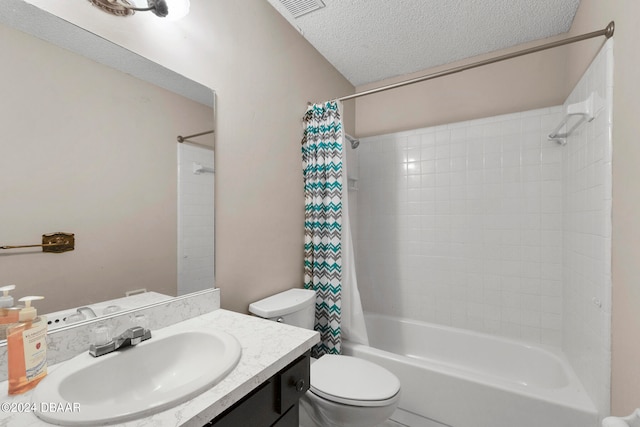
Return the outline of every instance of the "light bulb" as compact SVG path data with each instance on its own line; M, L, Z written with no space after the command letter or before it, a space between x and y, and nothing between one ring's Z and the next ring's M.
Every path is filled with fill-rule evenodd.
M184 17L189 13L190 5L190 0L166 0L168 9L168 14L165 19L172 21L180 19Z

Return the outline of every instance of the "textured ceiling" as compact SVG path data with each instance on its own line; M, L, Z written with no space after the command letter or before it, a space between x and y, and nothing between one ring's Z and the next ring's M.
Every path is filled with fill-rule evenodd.
M421 70L527 42L567 32L570 28L580 0L323 0L327 6L295 19L278 0L268 0L310 43L355 86Z

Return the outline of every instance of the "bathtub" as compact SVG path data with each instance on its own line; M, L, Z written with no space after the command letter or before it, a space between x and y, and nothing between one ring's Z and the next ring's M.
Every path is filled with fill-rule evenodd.
M401 396L398 409L391 419L411 427L437 427L441 426L462 427L598 427L599 417L596 409L564 356L559 352L489 335L444 326L374 314L366 314L366 323L371 347L343 341L343 353L372 361L392 371L401 381Z

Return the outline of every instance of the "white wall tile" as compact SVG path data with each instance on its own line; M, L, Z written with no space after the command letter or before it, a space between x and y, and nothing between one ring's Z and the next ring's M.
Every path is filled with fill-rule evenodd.
M361 147L367 147L359 160L360 177L358 199L359 224L357 248L369 248L357 253L360 290L366 310L457 326L516 338L560 345L562 325L557 323L557 306L561 301L562 251L556 249L562 245L562 148L542 139L561 117L562 109L547 109L458 123L448 126L415 130L410 137L386 135L384 140L396 145L392 152L400 153L400 157L376 156L378 137L361 139ZM399 186L385 192L389 179L396 179ZM398 165L392 178L383 172ZM546 251L552 252L554 256L542 258ZM553 300L542 304L543 295ZM389 241L407 241L404 246ZM405 270L401 267L406 261L410 266Z
M602 414L609 414L610 374L611 358L610 360L611 256L610 216L611 212L611 148L609 120L612 102L612 90L605 82L613 73L613 41L609 39L567 100L565 105L584 100L589 93L606 87L606 93L599 93L606 100L604 109L595 120L582 126L568 138L562 166L564 199L563 210L563 227L564 231L563 254L563 348L590 396ZM557 301L550 300L543 304L546 309L558 309ZM555 291L554 283L549 283L546 291ZM594 299L601 301L601 306L594 304ZM604 125L605 129L595 130Z

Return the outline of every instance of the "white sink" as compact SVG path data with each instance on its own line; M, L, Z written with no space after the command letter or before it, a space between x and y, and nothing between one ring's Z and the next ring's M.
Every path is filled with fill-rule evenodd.
M236 366L241 354L241 347L236 338L226 332L203 330L170 333L162 330L152 331L152 338L137 345L95 358L86 352L64 363L42 380L35 390L32 399L38 409L44 404L59 403L79 406L79 412L36 412L37 416L44 421L60 425L101 425L127 421L151 415L187 401L218 383Z

